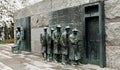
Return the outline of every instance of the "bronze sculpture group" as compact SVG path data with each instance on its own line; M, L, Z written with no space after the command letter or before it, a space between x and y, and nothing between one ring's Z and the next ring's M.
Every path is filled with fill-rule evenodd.
M44 28L44 33L40 34L41 46L41 50L42 56L45 60L49 61L53 60L55 63L60 62L63 64L67 64L68 63L72 65L75 65L81 63L81 59L82 59L81 53L82 53L80 49L82 49L80 44L79 43L80 41L78 35L79 37L78 30L76 28L72 30L72 34L71 32L70 34L71 30L70 26L66 26L63 33L61 30L61 25L57 25L56 28L56 29L51 28L50 31L50 33L47 32L47 27Z

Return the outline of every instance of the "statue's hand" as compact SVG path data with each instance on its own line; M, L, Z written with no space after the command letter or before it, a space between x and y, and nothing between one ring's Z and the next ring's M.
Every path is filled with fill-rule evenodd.
M57 43L59 42L55 40L55 43Z
M67 45L63 44L61 45L65 46Z

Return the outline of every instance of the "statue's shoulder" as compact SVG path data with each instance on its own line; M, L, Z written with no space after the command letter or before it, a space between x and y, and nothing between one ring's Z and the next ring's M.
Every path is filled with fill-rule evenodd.
M53 33L55 36L57 34L57 30L56 29Z
M69 38L72 38L73 36L73 34L70 34Z
M62 34L62 35L66 35L66 34L65 30Z

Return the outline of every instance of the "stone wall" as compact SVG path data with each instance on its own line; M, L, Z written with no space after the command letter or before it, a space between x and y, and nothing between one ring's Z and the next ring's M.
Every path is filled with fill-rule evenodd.
M120 65L119 67L120 63L120 0L108 0L106 1L105 2L105 8L106 22L106 26L105 24L106 28L106 52L107 54L106 53L107 57L107 66L115 68L119 70L120 70Z
M17 19L19 19L27 16L31 16L31 42L32 52L36 53L40 53L40 34L43 30L44 25L45 26L48 26L49 22L49 13L52 11L54 11L66 8L75 6L83 4L88 3L88 0L84 1L78 0L70 0L72 1L66 0L59 0L59 2L56 0L51 1L53 0L45 0L43 1L32 6L31 6L24 8L21 10L16 11L15 15L14 13L14 18Z
M21 17L31 16L31 36L32 40L31 38L32 50L34 52L39 52L40 54L40 42L39 37L40 39L39 35L40 36L39 34L44 30L41 29L45 26L48 26L49 22L49 17L48 17L49 12L62 9L64 8L71 7L79 5L86 3L97 1L98 0L45 0L32 6L27 7L21 10L19 10L14 14L15 18L16 19L23 18ZM120 63L120 0L105 0L105 26L106 32L105 30L106 34L106 62L108 67L115 68L118 70L120 70L120 65L119 67Z

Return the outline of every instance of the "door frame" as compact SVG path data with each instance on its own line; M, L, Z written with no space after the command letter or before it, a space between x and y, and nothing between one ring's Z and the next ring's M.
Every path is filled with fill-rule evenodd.
M104 2L102 1L98 1L96 2L84 4L82 8L83 10L83 36L84 44L84 48L86 48L86 29L85 16L85 7L94 5L98 5L99 7L98 6L99 10L99 25L100 39L100 50L99 50L100 52L99 56L100 54L100 60L99 64L101 67L105 67L106 65L106 54L105 50L106 52L105 43L105 22L104 18L105 20L104 9ZM85 63L88 63L88 60L86 55ZM85 50L85 52L86 52L86 51Z

